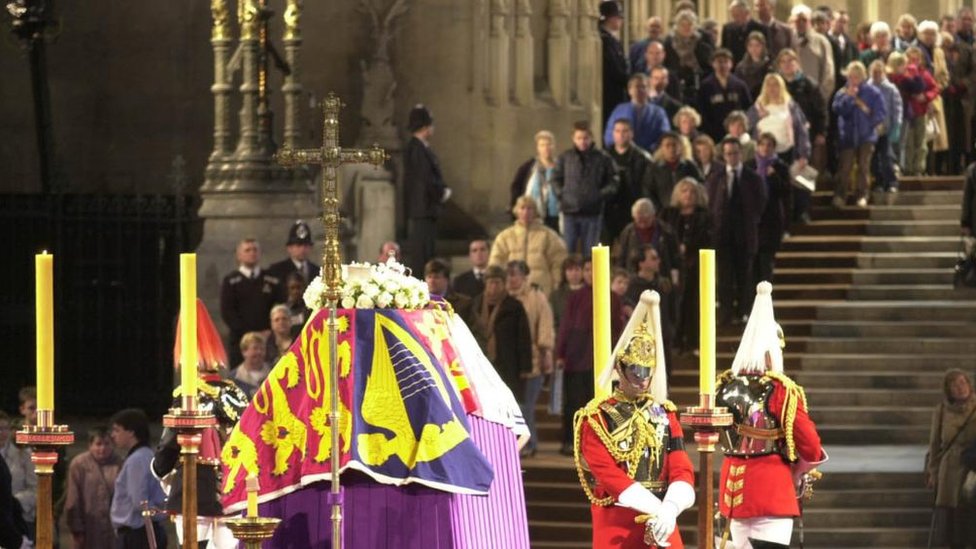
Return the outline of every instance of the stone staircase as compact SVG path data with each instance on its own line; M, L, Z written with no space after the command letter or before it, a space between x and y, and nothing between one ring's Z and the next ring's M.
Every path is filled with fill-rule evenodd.
M805 546L812 547L909 547L923 545L927 540L931 494L922 489L921 446L927 442L931 410L940 398L943 372L950 367L973 371L976 359L976 294L952 289L952 271L959 246L958 223L963 184L960 178L905 178L893 206L832 209L828 193L815 193L811 224L795 227L778 255L773 294L777 318L786 333L786 372L807 389L813 416L826 446L853 450L852 464L858 462L859 451L846 445L910 445L919 454L897 472L833 471L818 487L818 496L807 509ZM544 444L539 458L525 461L532 547L589 547L589 512L568 459L555 455L557 444ZM674 359L670 397L682 406L697 402L697 358L683 355ZM741 327L719 330L717 345L718 370L729 367L741 334ZM558 441L559 417L549 417L540 409L541 440ZM686 513L683 518L691 528L695 514ZM688 529L685 540L694 544L694 532Z

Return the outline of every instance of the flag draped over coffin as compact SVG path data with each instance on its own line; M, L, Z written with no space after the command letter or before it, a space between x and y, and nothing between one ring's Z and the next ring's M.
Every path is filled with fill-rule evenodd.
M470 438L466 414L478 411L479 400L468 380L450 334L448 312L434 309L415 311L383 310L340 310L338 316L338 343L340 414L340 461L342 469L356 469L383 483L399 485L414 482L458 494L486 494L493 478L492 467ZM268 501L315 481L329 479L331 451L328 322L327 311L319 311L307 324L290 349L275 365L223 448L223 504L229 513L241 509L246 499L245 480L249 474L259 475L260 501Z

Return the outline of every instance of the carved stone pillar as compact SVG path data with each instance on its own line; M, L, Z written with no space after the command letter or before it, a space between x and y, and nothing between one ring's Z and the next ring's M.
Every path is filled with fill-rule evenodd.
M568 107L572 100L570 79L571 75L571 39L568 27L570 12L567 0L550 0L549 7L549 28L547 42L547 77L553 99L556 104L561 107Z
M285 59L290 69L290 73L285 75L282 90L284 102L284 118L283 141L285 148L294 149L300 148L300 141L302 129L299 117L299 107L303 89L301 82L300 52L302 43L300 21L303 4L302 0L288 0L284 14L285 32L283 38Z
M215 189L220 185L223 164L231 160L232 151L229 104L232 88L227 71L230 47L232 40L228 8L225 0L211 0L211 12L213 20L211 39L214 55L214 81L211 89L214 99L214 148L209 158L205 173L204 189Z
M258 188L261 180L266 179L270 165L270 151L262 151L258 126L259 80L259 61L260 8L257 0L242 0L239 5L240 43L242 58L242 83L240 87L242 106L240 113L240 133L236 150L234 154L237 165L235 170L234 181L230 183L229 190L246 190Z
M489 40L488 99L491 104L500 105L507 103L509 99L510 84L509 80L510 38L506 25L507 18L510 14L510 0L491 0Z
M594 135L600 135L602 91L602 45L598 32L598 25L599 15L596 3L589 0L578 0L577 19L577 39L578 49L577 56L576 89L577 97L591 121Z
M650 15L649 5L651 0L636 0L623 3L626 11L625 23L628 29L628 33L627 40L624 42L625 52L629 52L630 45L645 38L646 36L646 22Z
M518 105L527 106L532 104L534 100L534 43L531 31L531 17L532 13L531 0L517 0L517 8L515 22L515 84L514 89L515 101Z

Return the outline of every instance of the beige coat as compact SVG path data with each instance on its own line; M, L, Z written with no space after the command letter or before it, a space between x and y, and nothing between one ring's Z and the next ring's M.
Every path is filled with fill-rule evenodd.
M945 111L942 97L940 94L932 103L933 115L939 128L939 133L932 142L932 150L936 152L948 150L949 145L948 138L948 127L945 118ZM940 92L949 84L949 73L946 62L945 53L942 47L935 47L933 50L933 78L937 82Z
M527 227L517 222L502 231L496 238L492 246L489 264L505 268L509 261L524 260L530 268L529 282L538 286L547 297L560 279L562 263L568 255L564 241L557 233L537 220Z
M528 318L532 342L532 372L526 377L538 377L541 373L541 361L543 353L552 351L555 343L555 335L553 311L546 296L540 291L527 284L517 293L510 294L521 302Z
M944 446L950 442L963 426L976 404L976 398L972 398L962 409L954 409L943 403L938 406L933 415L928 454L927 472L936 484L936 506L957 508L959 493L966 471L961 461L961 453L976 440L976 413L970 420L963 431L948 449L942 451Z

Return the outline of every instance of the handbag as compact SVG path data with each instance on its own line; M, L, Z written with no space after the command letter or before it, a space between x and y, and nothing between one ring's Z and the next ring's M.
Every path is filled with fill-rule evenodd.
M960 247L958 260L954 268L953 283L954 288L958 289L965 288L976 288L976 252L966 249L965 240L960 240Z
M940 128L936 116L932 113L926 114L925 127L925 141L934 141L940 134Z

